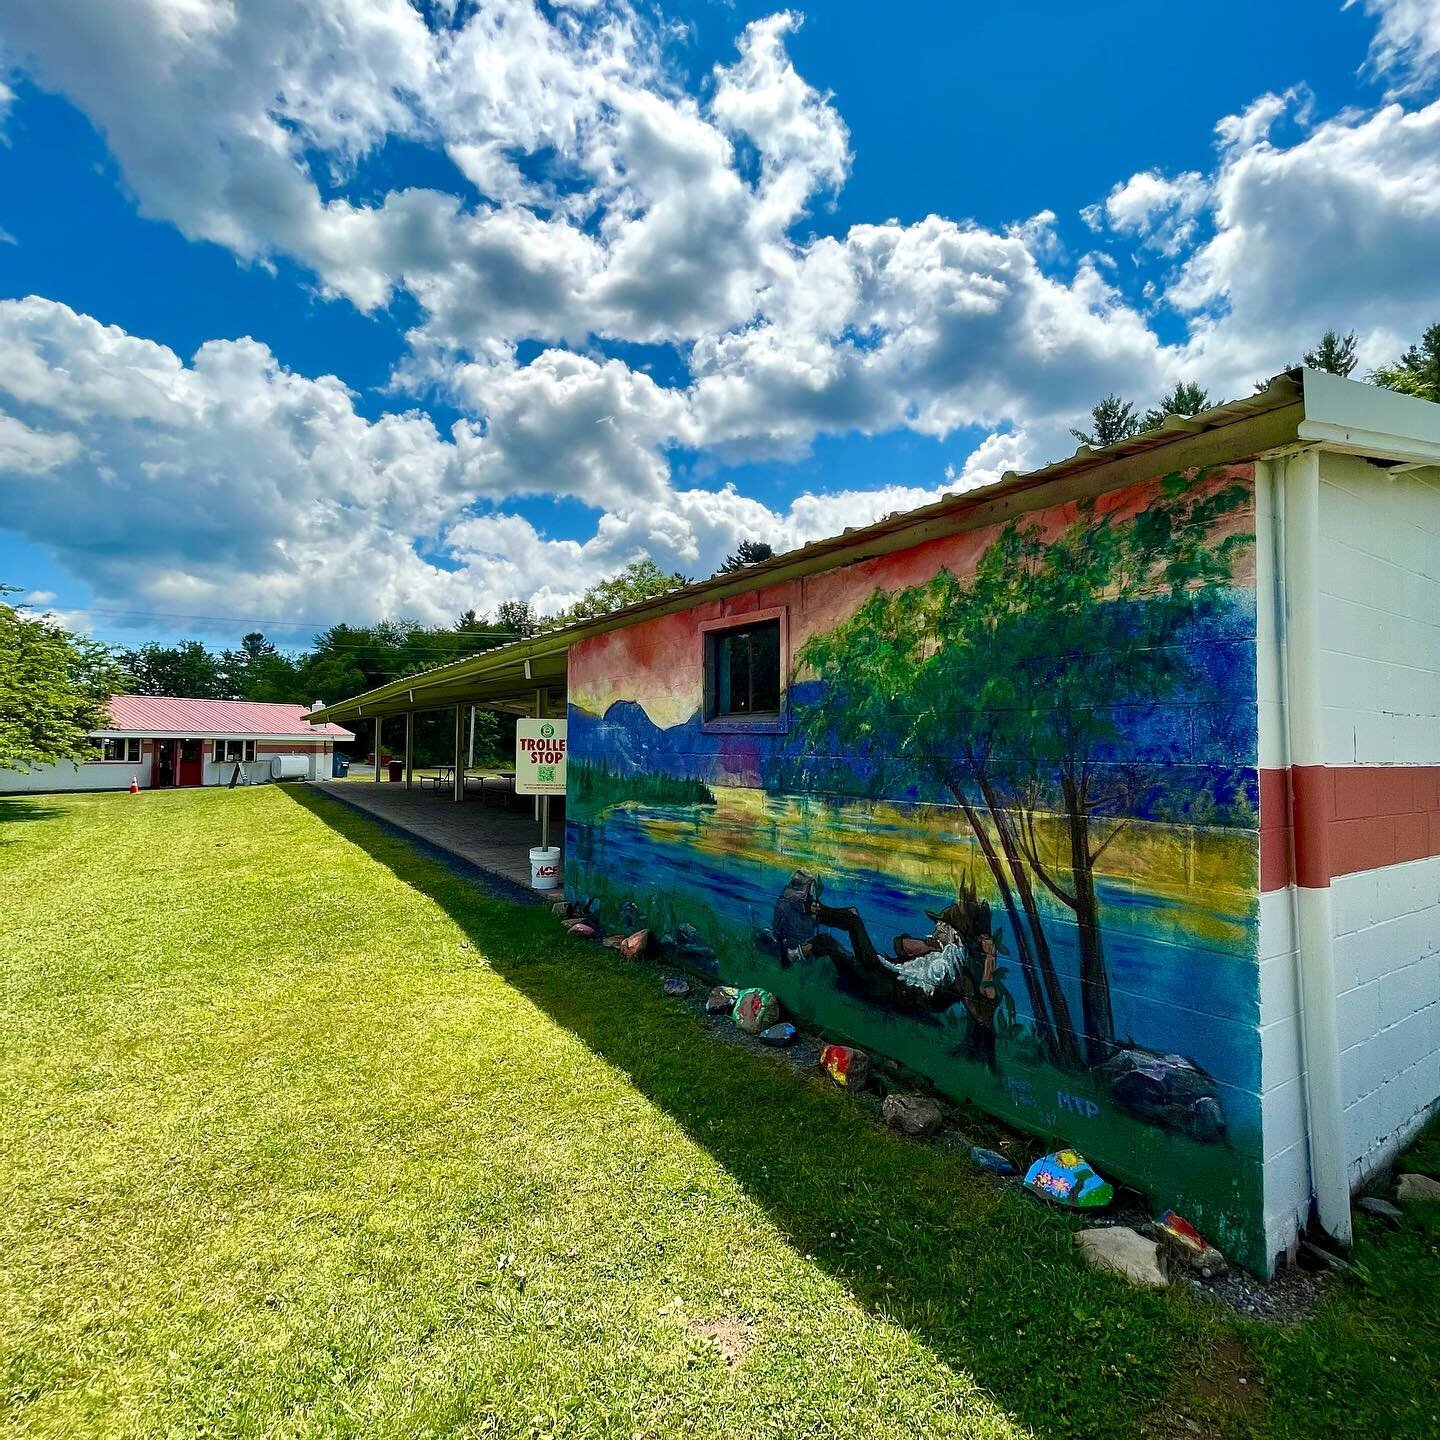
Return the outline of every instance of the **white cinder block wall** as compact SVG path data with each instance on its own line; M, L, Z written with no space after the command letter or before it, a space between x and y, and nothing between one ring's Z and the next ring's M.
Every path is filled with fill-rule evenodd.
M1356 457L1321 455L1320 620L1324 652L1321 685L1324 757L1334 800L1330 824L1337 1002L1346 1153L1355 1185L1389 1161L1429 1114L1440 1094L1440 854L1440 725L1440 469L1396 474ZM1294 886L1265 889L1261 901L1262 1108L1266 1159L1266 1225L1273 1255L1288 1246L1308 1213L1310 1196L1294 930ZM1259 631L1260 764L1279 779L1286 770L1282 626L1284 597L1276 557L1278 467L1262 466L1257 488ZM1264 790L1272 804L1284 783Z
M1440 855L1414 859L1397 850L1385 781L1411 782L1417 797L1403 824L1420 824L1433 841L1440 809L1432 790L1440 765L1440 469L1396 475L1352 456L1324 455L1321 464L1321 617L1327 657L1322 683L1326 764L1338 768L1409 767L1411 776L1380 776L1374 814L1353 814L1373 807L1337 784L1332 844L1338 869L1371 857L1381 863L1333 878L1342 1092L1346 1106L1346 1145L1352 1180L1357 1182L1394 1156L1440 1094Z

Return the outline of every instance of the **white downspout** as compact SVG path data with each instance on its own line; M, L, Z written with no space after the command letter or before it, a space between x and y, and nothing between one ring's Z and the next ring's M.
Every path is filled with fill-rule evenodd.
M1281 536L1286 702L1299 984L1311 1180L1321 1228L1346 1246L1352 1239L1350 1194L1340 1078L1329 838L1330 807L1323 738L1319 596L1320 480L1318 451L1310 449L1275 462L1284 479L1276 488Z

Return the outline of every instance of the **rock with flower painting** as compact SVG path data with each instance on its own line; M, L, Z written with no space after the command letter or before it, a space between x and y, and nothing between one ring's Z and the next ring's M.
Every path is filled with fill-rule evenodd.
M1112 1203L1114 1196L1113 1187L1098 1174L1077 1151L1064 1149L1040 1158L1028 1169L1023 1184L1033 1194L1064 1207L1078 1209L1102 1209Z

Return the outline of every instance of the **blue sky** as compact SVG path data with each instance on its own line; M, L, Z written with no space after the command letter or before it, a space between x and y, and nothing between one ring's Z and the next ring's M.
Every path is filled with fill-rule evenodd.
M406 614L432 621L517 594L554 607L640 553L700 576L747 534L785 547L1067 452L1068 426L1109 389L1148 404L1177 378L1198 378L1218 401L1295 359L1328 323L1358 330L1367 363L1386 357L1440 311L1440 0L1391 0L970 7L925 0L885 8L833 0L803 16L743 2L662 6L493 0L416 11L404 0L317 0L299 12L278 0L135 0L123 16L80 0L0 0L0 578L104 637L127 643L188 633L223 642L255 624L293 644L329 621Z

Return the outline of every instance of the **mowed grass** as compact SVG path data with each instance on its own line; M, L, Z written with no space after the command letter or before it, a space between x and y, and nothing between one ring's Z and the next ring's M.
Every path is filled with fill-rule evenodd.
M1420 1435L1434 1433L1440 1348L1433 1312L1440 1222L1418 1213L1395 1235L1362 1229L1358 1268L1305 1327L1262 1331L1175 1290L1143 1293L1081 1269L1067 1220L970 1171L959 1152L895 1138L828 1082L706 1036L692 1014L659 995L657 973L560 936L547 912L506 906L315 791L269 788L0 801L0 1432L16 1436L829 1436Z

